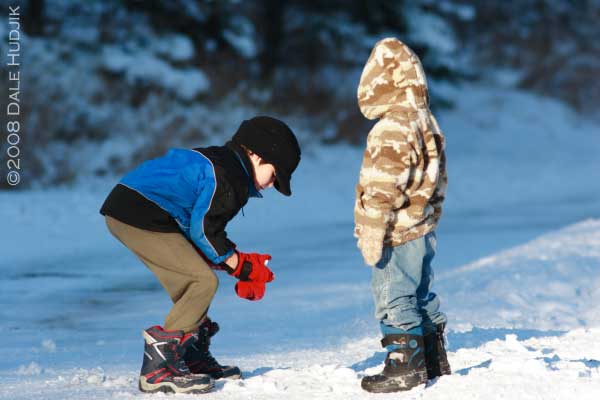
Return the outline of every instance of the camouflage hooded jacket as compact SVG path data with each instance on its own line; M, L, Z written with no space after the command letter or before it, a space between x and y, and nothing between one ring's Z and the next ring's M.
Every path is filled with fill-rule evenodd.
M375 265L381 257L383 246L396 246L424 235L435 228L441 215L447 180L445 164L444 137L430 109L425 75L420 61L410 48L395 38L386 38L376 44L362 72L358 89L358 104L363 115L369 119L379 119L368 135L358 184L356 188L355 217L355 237L367 265Z

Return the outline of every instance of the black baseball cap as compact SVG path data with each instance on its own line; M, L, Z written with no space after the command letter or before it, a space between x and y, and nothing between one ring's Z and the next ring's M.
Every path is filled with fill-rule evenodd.
M292 174L299 164L301 157L301 152L299 144L293 132L283 121L267 116L258 116L248 120L244 120L232 138L232 142L238 145L242 145L259 156L267 163L273 164L276 174L276 180L274 186L278 191L287 196L291 196L291 190L290 183Z

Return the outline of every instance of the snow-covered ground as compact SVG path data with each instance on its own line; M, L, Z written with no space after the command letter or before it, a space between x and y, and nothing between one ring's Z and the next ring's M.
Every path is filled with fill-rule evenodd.
M465 347L449 353L449 359L454 369L454 373L402 394L374 395L364 392L360 387L360 379L363 375L379 372L385 354L373 346L373 338L357 340L340 346L337 350L311 350L269 354L238 360L246 376L242 381L218 381L215 392L205 396L210 399L364 399L372 398L433 399L501 399L505 398L524 399L597 399L600 392L600 344L600 328L587 330L579 329L561 335L541 334L520 340L518 334L509 334L486 342L476 347ZM101 368L45 369L38 364L33 363L19 368L13 376L4 381L3 390L7 399L64 399L169 398L168 394L143 395L136 390L137 377L133 365L120 365L106 369ZM177 398L198 398L192 395L177 395Z
M434 288L440 295L449 318L449 358L455 373L401 395L381 396L385 398L478 399L503 398L534 399L596 399L600 394L600 259L600 140L597 126L580 120L558 103L504 88L461 87L457 108L439 117L447 137L450 183L444 216L438 232L438 255L434 263L437 274ZM294 197L286 198L270 192L261 200L252 199L228 232L241 249L272 253L275 278L261 302L248 302L235 297L232 279L224 274L210 314L222 327L215 339L213 353L224 363L238 362L246 377L243 381L219 382L216 391L205 397L219 399L372 398L360 389L361 376L380 370L385 354L380 346L369 287L370 270L363 266L352 235L353 193L362 150L342 146L319 148L309 146L293 182ZM161 322L170 303L153 276L108 233L97 211L115 180L93 180L72 187L38 191L0 193L0 217L2 224L0 294L0 380L0 399L103 399L141 397L136 382L142 351L141 329Z
M449 359L455 373L403 394L401 398L460 399L518 398L523 399L596 399L600 393L600 316L596 306L600 299L600 220L589 220L549 234L527 244L463 267L439 277L438 289L445 300L453 329L449 336ZM360 377L379 371L384 358L367 311L369 299L366 283L358 280L353 284L334 283L309 284L295 281L294 276L306 276L289 272L292 276L288 285L274 286L263 304L246 304L220 296L212 312L230 332L223 332L215 341L216 352L224 362L238 362L247 377L241 381L219 381L215 392L206 396L217 399L285 399L325 398L348 399L373 397L360 389ZM22 317L40 326L41 332L27 337L30 327L3 329L5 335L27 335L18 339L11 337L1 351L3 361L1 398L10 399L100 399L142 397L135 385L142 341L135 335L144 322L161 315L155 307L166 307L165 301L149 297L161 294L147 283L149 295L131 288L122 290L132 297L144 297L144 301L127 300L127 312L117 305L87 302L76 304L58 300L39 305L41 313L46 310L66 315L81 314L71 326L59 328L60 321L42 323L30 315ZM310 322L313 308L318 316L312 324L297 325L296 339L290 341L288 317ZM353 306L362 311L352 319L345 308ZM337 314L337 318L327 318L328 313ZM55 280L73 280L65 276ZM60 303L63 309L53 310Z

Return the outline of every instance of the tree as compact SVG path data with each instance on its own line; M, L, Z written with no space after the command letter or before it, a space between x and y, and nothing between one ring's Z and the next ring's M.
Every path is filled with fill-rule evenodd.
M26 33L32 36L36 36L43 35L44 31L45 17L45 0L29 0L26 9L24 13L23 18L24 29Z

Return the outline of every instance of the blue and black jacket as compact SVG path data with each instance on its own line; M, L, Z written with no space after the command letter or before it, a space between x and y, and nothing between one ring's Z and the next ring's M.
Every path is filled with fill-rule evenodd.
M235 244L228 239L225 229L227 224L247 202L250 196L261 197L253 184L253 167L245 152L238 146L230 142L224 146L190 149L170 149L165 156L147 161L125 175L110 193L100 210L101 214L111 216L127 224L146 230L161 232L182 232L213 264L219 264L233 254Z

